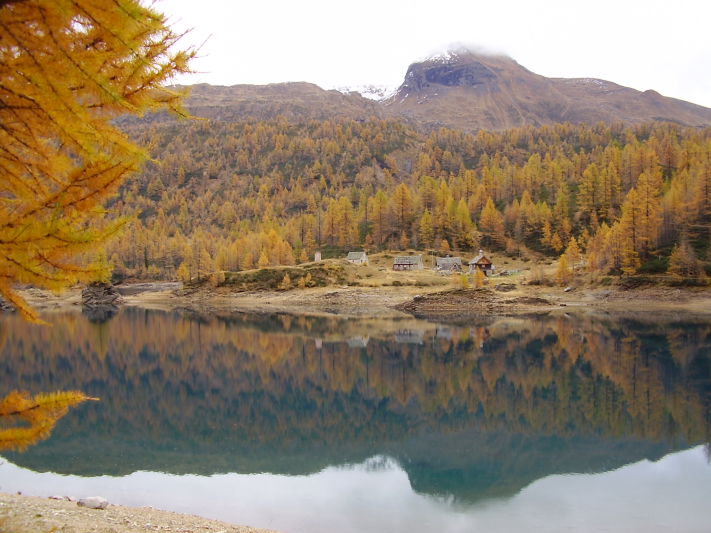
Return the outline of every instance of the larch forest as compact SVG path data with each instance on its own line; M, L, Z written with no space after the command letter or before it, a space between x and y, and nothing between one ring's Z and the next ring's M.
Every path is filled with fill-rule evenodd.
M666 123L574 125L560 124L472 134L444 128L425 134L400 120L333 120L292 122L282 117L264 121L145 121L124 125L137 142L150 145L153 158L137 178L128 181L109 209L121 216L134 217L127 231L107 249L118 278L196 279L224 272L307 262L318 249L327 257L337 257L349 250L419 249L441 253L477 251L480 247L541 259L563 257L557 278L565 282L575 270L595 275L657 273L689 280L702 280L711 268L711 131Z

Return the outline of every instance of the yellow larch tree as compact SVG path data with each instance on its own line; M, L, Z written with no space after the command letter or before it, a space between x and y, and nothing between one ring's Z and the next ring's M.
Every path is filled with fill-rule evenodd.
M505 232L503 217L496 207L490 196L481 214L479 222L479 228L486 240L487 244L492 245L502 245L505 239L504 230Z
M257 264L259 268L267 268L270 264L269 257L266 251L267 250L262 249L259 259Z
M581 261L582 257L579 245L575 237L571 237L565 252L564 253L567 257L568 263L573 272L575 272L575 268Z
M566 253L563 253L560 257L556 271L555 278L556 283L561 286L568 284L572 278L573 273L570 266L568 257Z
M602 198L599 167L595 163L591 163L584 171L579 186L578 195L577 199L579 216L586 221L597 220L598 212Z
M395 189L392 196L391 204L395 229L401 237L401 240L406 240L409 228L413 215L413 203L412 194L409 187L405 184L401 182Z
M684 279L699 279L704 277L703 269L697 258L695 253L689 242L687 236L683 235L679 243L674 248L669 259L669 266L668 271L674 276Z
M639 176L636 187L639 205L639 212L641 216L638 237L641 254L645 257L649 255L652 249L656 245L662 221L661 206L661 198L662 182L661 173L657 172L644 172Z
M4 398L0 399L0 420L3 424L0 428L0 450L8 449L22 451L29 446L47 438L59 419L65 415L71 407L88 400L97 400L78 391L65 391L32 396L25 392L13 391Z
M459 274L459 285L460 285L462 289L469 289L471 285L470 282L469 276L467 273L463 272Z
M373 224L372 233L374 241L377 247L382 247L389 233L389 223L388 200L384 190L379 190L372 200L373 208L372 220Z
M479 268L476 268L474 275L474 284L475 288L483 288L487 280L483 270Z
M420 219L419 228L419 239L421 245L428 248L432 246L434 241L434 232L432 224L432 216L429 210L426 209Z
M620 220L616 225L620 230L622 239L633 252L637 253L641 246L641 240L640 236L643 217L641 204L637 190L633 187L628 193L622 207L622 215Z
M29 0L0 3L0 214L0 295L15 304L26 319L39 320L37 315L12 288L15 283L26 283L57 290L78 281L88 281L106 274L107 267L85 256L117 231L122 222L108 221L102 208L103 202L116 191L124 179L139 168L146 154L118 129L112 120L122 115L165 109L184 114L180 106L182 95L163 86L177 74L188 72L193 51L172 51L180 36L169 28L163 15L135 0Z

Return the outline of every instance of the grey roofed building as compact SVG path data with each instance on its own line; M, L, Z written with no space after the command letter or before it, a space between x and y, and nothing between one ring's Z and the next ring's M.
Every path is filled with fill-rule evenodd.
M393 270L422 270L424 266L422 255L416 255L412 256L399 256L395 258L393 265Z
M353 252L349 252L346 259L351 263L356 264L364 264L368 263L368 259L367 255L365 251L355 251Z
M460 257L436 257L436 270L439 272L462 272L463 268L462 265L462 261Z

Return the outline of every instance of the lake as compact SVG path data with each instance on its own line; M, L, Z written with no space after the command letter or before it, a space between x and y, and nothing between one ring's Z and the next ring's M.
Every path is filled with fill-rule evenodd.
M510 531L708 531L711 526L709 445L711 438L711 322L708 318L630 314L562 314L532 317L489 317L452 327L412 319L378 320L243 314L209 317L127 307L109 321L92 321L78 313L48 314L52 327L30 325L13 315L0 315L0 395L17 388L34 392L77 389L102 400L80 405L61 420L50 438L22 453L4 453L0 471L0 491L40 495L104 496L116 504L146 505L287 532Z

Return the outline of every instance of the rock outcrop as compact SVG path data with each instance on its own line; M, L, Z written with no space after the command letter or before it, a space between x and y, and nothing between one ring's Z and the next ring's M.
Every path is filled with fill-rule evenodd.
M92 509L99 509L101 510L106 509L109 503L107 499L97 496L83 498L78 500L77 505L81 507L86 507Z
M113 317L118 311L118 307L122 302L121 296L111 284L99 282L95 282L88 285L82 292L82 313L86 316L93 322L101 323Z

